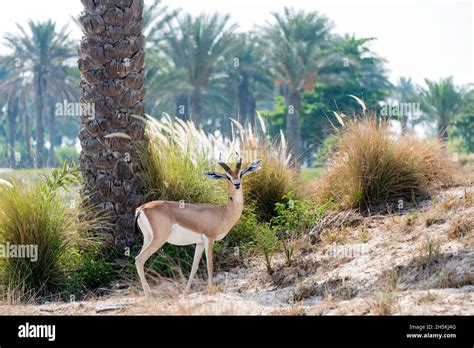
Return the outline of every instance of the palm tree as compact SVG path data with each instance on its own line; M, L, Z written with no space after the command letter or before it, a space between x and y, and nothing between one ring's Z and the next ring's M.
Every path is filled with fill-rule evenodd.
M28 21L29 34L21 25L16 25L20 31L20 35L7 34L4 36L7 43L14 51L15 55L32 75L34 83L34 99L36 119L36 154L35 159L36 167L39 168L43 166L44 133L43 119L44 105L44 96L48 86L47 82L49 76L52 71L57 68L58 58L61 62L76 55L72 45L68 38L67 28L64 27L58 31L56 29L56 24L50 20L43 22Z
M58 103L69 102L77 102L79 98L79 94L77 89L78 83L75 73L76 68L58 64L58 67L49 74L49 87L45 94L45 96L48 108L48 117L47 121L50 146L49 148L48 163L47 163L49 167L53 167L56 165L55 156L56 132L57 114L56 106Z
M432 119L437 120L438 134L441 139L446 140L447 138L447 129L456 113L456 112L460 105L461 100L461 96L454 86L452 77L441 79L437 82L425 79L425 81L427 88L422 90L421 95L421 109Z
M143 32L145 36L145 49L146 55L145 64L147 68L145 72L145 84L149 92L146 96L146 101L147 113L155 114L159 108L169 109L163 106L169 106L167 102L172 99L184 89L184 85L181 81L186 77L182 69L176 69L170 60L163 52L167 30L170 24L176 17L180 11L179 9L170 10L168 7L161 4L161 0L155 0L150 4L144 6L143 15Z
M81 73L82 105L86 106L81 117L83 127L79 133L82 149L80 157L80 164L84 179L83 194L87 194L88 201L97 205L99 211L107 217L113 229L110 241L118 245L130 245L135 238L134 229L134 209L144 202L140 175L140 166L136 151L137 142L144 140L144 123L134 116L144 115L145 107L143 100L145 95L144 80L144 47L145 39L142 33L144 0L125 1L121 0L101 1L82 0L84 10L79 19L84 33L79 52L79 68Z
M237 109L237 114L241 122L250 122L250 124L255 125L256 117L257 100L266 99L271 101L272 97L273 82L271 74L268 68L269 64L264 51L264 46L259 42L255 36L244 34L240 34L238 38L238 46L232 51L234 62L229 70L230 78L236 81Z
M293 155L297 158L301 155L301 132L298 118L301 106L301 93L306 90L312 90L320 70L325 64L326 50L329 46L329 33L331 25L327 18L315 12L306 13L302 11L298 11L285 7L283 14L272 13L275 23L268 23L264 30L264 39L267 44L272 63L272 71L281 92L284 96L288 107L286 125L286 133L289 147Z
M143 23L142 30L145 37L146 43L155 46L162 44L166 33L165 29L173 19L175 19L181 9L170 10L167 5L162 5L160 0L154 0L151 4L147 5L145 4L143 11Z
M12 76L13 74L7 71L7 69L2 69L0 74L2 77L0 80L0 109L5 109L6 111L8 129L7 134L8 134L9 154L9 158L11 166L15 166L15 149L16 127L19 105L19 92L18 79Z
M399 103L414 103L417 98L417 93L414 85L411 78L400 77L395 88L395 96ZM401 130L402 134L406 133L407 129L408 121L408 116L404 113L400 117L401 126Z
M14 56L4 56L0 61L0 67L5 73L0 80L0 94L3 94L4 98L1 104L6 106L9 121L10 159L10 163L14 166L18 165L15 155L15 130L17 125L21 124L20 119L22 119L23 129L23 139L25 151L21 158L23 165L29 168L31 157L31 140L30 119L28 110L30 101L34 95L33 91L34 87L32 76L18 63Z
M173 62L175 67L185 71L186 83L191 91L190 99L190 116L198 123L202 114L202 96L207 88L212 77L216 63L229 50L234 46L233 34L236 25L228 26L229 16L222 16L218 14L211 15L213 16L201 15L195 18L190 15L185 15L177 18L177 28L173 28L169 23L169 31L165 38L166 42L165 51ZM182 94L178 100L183 100Z

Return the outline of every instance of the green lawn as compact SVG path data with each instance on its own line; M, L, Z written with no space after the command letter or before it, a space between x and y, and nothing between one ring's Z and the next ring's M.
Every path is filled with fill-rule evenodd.
M316 178L320 176L322 173L324 169L323 167L316 167L312 168L304 168L302 171L301 176L305 182L306 181L311 180Z
M0 178L10 181L15 182L30 182L45 175L49 175L52 169L49 168L44 168L40 169L23 169L1 172L0 173ZM312 168L307 168L303 169L301 175L304 181L311 180L320 176L323 171L323 167L316 167Z
M13 182L31 182L38 178L40 178L44 175L48 175L52 172L50 168L42 168L40 169L23 169L7 171L0 171L0 178Z

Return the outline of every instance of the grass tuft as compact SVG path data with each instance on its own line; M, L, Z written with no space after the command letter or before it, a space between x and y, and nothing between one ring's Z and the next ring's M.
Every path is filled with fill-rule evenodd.
M437 140L423 141L410 136L400 136L393 133L387 121L381 121L372 116L346 122L344 127L336 131L337 150L331 158L330 165L320 180L316 181L313 191L317 199L321 201L331 200L339 203L345 208L358 208L362 210L367 210L381 204L410 202L431 192L433 188L454 183L455 164L447 157L441 143Z
M54 169L51 175L28 185L20 184L14 181L13 186L2 190L2 198L0 202L0 242L4 249L29 250L29 254L15 255L11 253L0 259L0 281L3 292L9 299L13 298L23 301L30 301L35 298L56 293L68 286L68 272L81 262L74 258L78 255L78 246L87 245L92 241L87 235L94 227L97 221L80 221L87 208L81 207L73 202L69 205L64 203L63 188L79 182L77 169L70 168L66 162L61 169Z

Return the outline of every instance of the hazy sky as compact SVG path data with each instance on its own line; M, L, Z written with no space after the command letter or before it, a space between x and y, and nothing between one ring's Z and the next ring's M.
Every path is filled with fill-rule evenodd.
M416 83L423 83L424 78L435 79L452 75L456 84L463 84L474 82L473 26L474 8L472 1L432 1L412 0L395 2L387 0L361 1L267 0L161 0L172 8L178 7L193 14L217 11L231 14L234 22L238 24L241 31L250 30L256 25L261 25L270 20L272 11L280 11L285 5L308 10L315 10L329 17L335 24L335 33L354 33L358 36L378 38L370 48L386 59L392 83L400 76L408 76L413 78ZM82 6L79 0L17 0L10 2L4 2L0 14L0 34L17 31L15 23L26 24L28 19L41 20L51 18L62 25L70 21L71 16L80 13ZM70 27L72 37L78 39L82 36L80 30L71 22ZM1 42L0 55L8 52Z

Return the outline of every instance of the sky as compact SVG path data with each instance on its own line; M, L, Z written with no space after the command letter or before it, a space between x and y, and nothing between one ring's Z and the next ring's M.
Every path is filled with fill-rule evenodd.
M445 1L403 0L396 2L392 0L379 0L375 1L361 0L345 1L303 0L161 0L171 8L180 8L192 14L218 12L230 14L232 21L239 25L238 31L247 31L272 20L271 12L282 10L285 5L308 11L317 11L331 19L334 24L334 32L354 34L359 37L373 37L377 38L370 46L378 55L386 59L390 80L395 83L399 76L410 77L417 83L422 85L425 78L435 80L452 75L455 83L461 85L474 82L474 57L473 48L474 29L473 24L474 10L473 1ZM16 0L3 3L0 15L0 37L7 32L17 32L16 23L26 26L28 19L39 20L53 19L61 26L69 23L72 38L79 40L82 35L80 29L71 22L71 17L81 13L82 7L80 0ZM0 46L0 54L9 53L2 38Z

